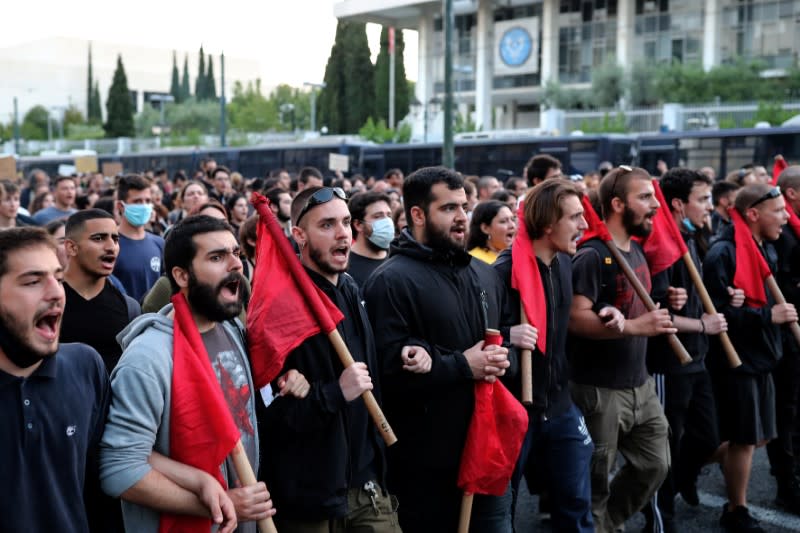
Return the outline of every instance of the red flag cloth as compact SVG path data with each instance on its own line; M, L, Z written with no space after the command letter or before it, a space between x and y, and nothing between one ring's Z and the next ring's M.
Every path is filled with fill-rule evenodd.
M588 227L584 232L582 237L579 242L579 245L584 243L594 238L598 238L604 242L612 241L612 238L605 225L594 209L589 199L588 195L583 195L581 200L584 210L584 219L586 220Z
M773 167L772 178L772 185L777 186L778 179L783 170L787 168L788 164L786 160L781 157L776 159L775 159Z
M789 215L788 223L794 233L796 238L800 239L800 219L794 210L787 197L786 202L786 209Z
M177 293L171 298L174 306L173 333L173 370L172 375L169 436L170 440L170 458L202 470L214 476L225 488L226 484L221 474L220 466L239 440L240 434L231 413L186 300L182 293ZM212 523L208 518L162 513L160 520L159 533L187 533L210 530Z
M767 302L764 281L771 273L769 266L760 251L747 224L735 208L730 208L728 211L734 226L734 234L736 253L736 269L733 281L735 287L743 290L745 294L745 303L750 307L757 308L765 306Z
M510 480L524 440L528 425L528 416L526 410L499 381L492 383L481 381L475 383L475 406L462 455L458 478L458 487L468 494L485 494L497 496L503 495Z
M643 242L643 248L652 277L670 267L686 253L688 249L671 213L670 209L657 180L653 180L656 198L661 205L653 220L653 227L651 233Z
M330 333L343 318L343 314L311 280L297 257L264 196L254 193L250 199L259 214L257 229L256 264L253 276L251 299L247 314L248 342L254 381L258 388L262 388L277 377L289 353L308 338L321 332Z
M539 330L536 345L543 356L546 352L547 314L545 293L532 241L528 235L524 220L524 211L523 204L519 205L518 212L518 226L512 247L512 268L511 279L512 287L519 292L522 305L529 323Z

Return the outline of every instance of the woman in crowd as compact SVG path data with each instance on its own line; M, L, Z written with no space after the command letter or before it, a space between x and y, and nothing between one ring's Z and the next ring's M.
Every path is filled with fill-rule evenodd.
M169 215L169 221L170 225L177 223L178 221L192 213L199 206L208 202L208 192L205 186L200 181L189 181L181 190L178 198L179 202L179 207L172 211Z
M240 194L235 194L226 202L226 206L228 214L228 221L238 235L239 229L247 218L249 210L248 202L244 195Z
M516 230L516 225L513 214L507 205L497 200L492 200L477 204L473 212L471 221L467 248L470 254L491 265L503 250L511 246Z

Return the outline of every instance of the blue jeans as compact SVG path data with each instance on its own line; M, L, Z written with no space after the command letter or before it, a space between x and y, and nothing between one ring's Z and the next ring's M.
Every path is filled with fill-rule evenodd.
M543 420L537 416L531 416L528 429L517 466L512 479L515 506L519 486L523 473L530 486L537 484L549 493L551 504L552 530L560 532L594 532L591 510L590 466L594 446L579 409L574 404L564 413L551 419Z
M510 485L502 496L490 496L477 494L474 496L473 507L470 524L470 533L512 533L512 515L511 511L512 501L512 490Z

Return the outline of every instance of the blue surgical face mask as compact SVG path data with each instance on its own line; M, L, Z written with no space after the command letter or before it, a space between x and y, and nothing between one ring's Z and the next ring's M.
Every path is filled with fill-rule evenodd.
M153 208L153 204L124 204L124 215L129 224L135 227L139 227L144 225L151 220L150 219Z
M684 218L682 221L683 224L686 229L691 232L695 232L698 230L697 229L694 225L688 218Z
M384 250L388 250L391 242L395 236L394 226L391 218L387 217L376 220L371 223L372 229L372 234L366 238L377 247Z

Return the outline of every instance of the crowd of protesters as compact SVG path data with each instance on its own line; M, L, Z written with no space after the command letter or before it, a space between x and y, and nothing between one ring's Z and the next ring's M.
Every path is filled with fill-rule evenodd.
M250 179L207 158L193 174L160 170L110 177L97 173L68 177L32 170L26 182L0 181L0 396L4 404L0 445L4 450L1 531L154 532L176 517L192 517L186 530L256 531L256 521L271 517L281 532L456 532L462 496L456 478L472 413L475 381L502 382L521 401L521 352L532 351L533 391L525 442L503 495L475 495L471 532L512 533L522 477L557 531L620 531L632 516L643 511L648 531L680 531L675 499L698 506L697 479L706 464L720 464L728 496L719 520L726 531L763 531L746 506L753 450L766 444L779 507L800 515L800 465L796 464L800 348L790 332L800 295L800 165L771 177L763 166L747 165L718 180L713 168L667 168L661 161L657 177L640 168L605 164L585 175L568 175L557 158L538 154L515 177L465 176L439 166L375 177L327 175L312 167ZM252 375L245 325L250 296L257 279L258 216L248 200L260 192L311 280L345 316L337 328L356 363L344 366L324 332L295 343L276 380L259 390ZM229 457L208 472L189 465L175 446L173 352L185 335L189 346L206 354L259 482L246 484ZM544 297L543 322L527 323L514 277L514 244L519 232L530 240ZM641 243L651 232L658 209L674 219L688 250L688 259L651 272ZM736 264L744 241L753 240L787 301L762 286L761 301L746 292L738 275L749 265ZM618 251L657 305L648 309L604 239L587 239L587 196ZM373 392L399 440L388 448L371 420L362 393ZM726 332L743 365L732 369L719 334ZM675 334L692 360L682 365L671 351ZM501 331L502 345L484 343L487 328ZM701 273L704 290L690 274L694 268ZM209 455L218 436L207 434ZM705 288L716 310L704 306Z

